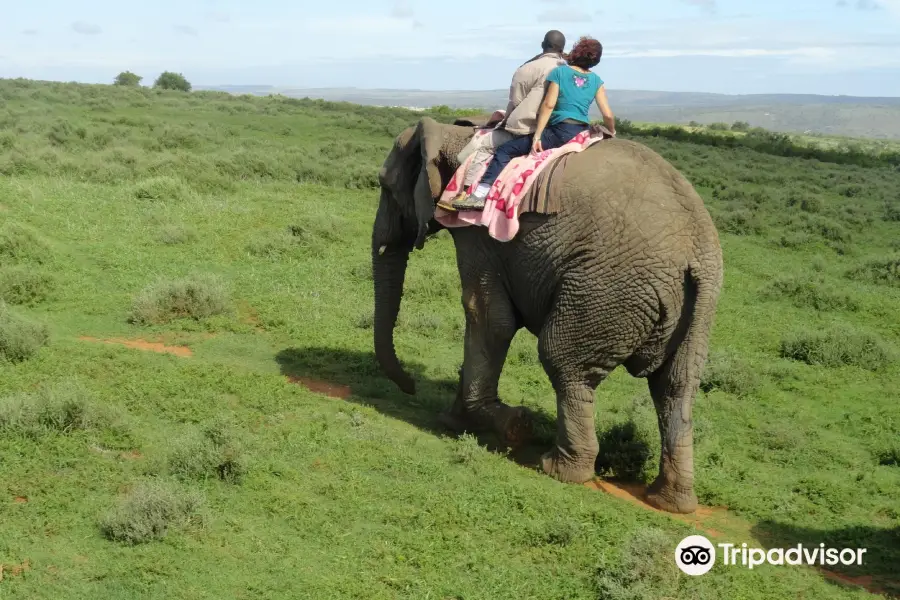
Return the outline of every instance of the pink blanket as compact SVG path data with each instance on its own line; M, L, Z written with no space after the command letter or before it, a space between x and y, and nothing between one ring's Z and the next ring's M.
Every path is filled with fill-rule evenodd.
M592 145L605 139L604 130L592 136L590 130L582 132L566 145L536 154L531 154L513 159L503 170L488 192L484 209L480 211L464 211L456 212L448 211L438 206L435 213L435 219L446 227L462 227L472 225L479 225L487 227L490 235L500 241L508 241L514 238L519 229L518 210L520 203L545 167L565 154L582 151ZM476 155L472 154L458 169L446 187L439 201L449 205L463 189L462 184L469 166ZM470 189L474 190L487 168L487 163L480 167Z

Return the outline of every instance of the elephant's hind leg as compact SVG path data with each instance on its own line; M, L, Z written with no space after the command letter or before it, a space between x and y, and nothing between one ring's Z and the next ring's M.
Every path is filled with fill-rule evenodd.
M708 355L708 341L716 299L713 288L708 287L698 290L696 281L689 275L686 281L687 300L676 335L684 336L673 353L658 370L648 376L649 389L655 405L661 439L660 472L648 491L647 502L656 507L672 513L690 513L696 510L697 500L694 490L693 435L692 409L699 386L702 369Z

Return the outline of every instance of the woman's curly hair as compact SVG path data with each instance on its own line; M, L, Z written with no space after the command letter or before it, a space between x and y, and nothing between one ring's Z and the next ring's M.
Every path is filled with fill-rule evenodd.
M569 65L577 66L583 69L588 70L599 64L603 50L602 44L598 40L588 37L582 37L576 42L571 51L566 55L566 59Z

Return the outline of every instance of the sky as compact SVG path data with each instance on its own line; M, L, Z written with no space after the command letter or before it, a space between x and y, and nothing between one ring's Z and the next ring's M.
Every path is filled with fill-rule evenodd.
M596 71L611 89L708 92L732 94L765 93L802 93L863 96L900 96L900 0L504 0L492 6L482 0L164 0L123 2L119 0L0 0L0 76L107 84L122 70L137 72L148 86L165 69L182 73L196 86L231 85L267 85L303 88L338 87L443 90L506 89L515 68L539 52L544 32L559 28L567 37L567 51L578 37L589 34L602 42L605 51Z

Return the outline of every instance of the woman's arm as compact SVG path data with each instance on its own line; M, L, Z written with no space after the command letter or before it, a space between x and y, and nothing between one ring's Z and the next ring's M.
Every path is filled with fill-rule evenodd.
M603 117L604 123L606 127L611 133L615 134L615 118L613 113L610 108L606 94L605 85L601 85L598 89L595 98L596 103Z
M548 82L545 91L544 97L539 110L536 128L533 139L532 152L538 153L543 150L540 140L543 132L546 127L552 112L556 106L559 92L559 86L554 82Z

